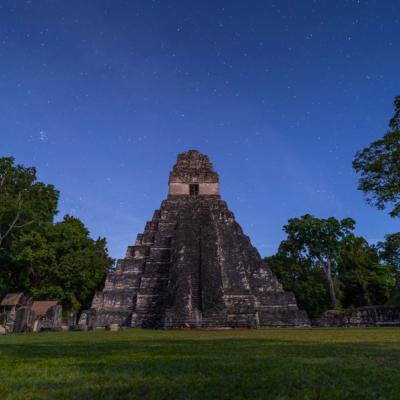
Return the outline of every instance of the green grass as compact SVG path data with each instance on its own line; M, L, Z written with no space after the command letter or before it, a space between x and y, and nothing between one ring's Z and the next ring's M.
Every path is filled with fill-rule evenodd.
M400 329L391 328L376 329L298 329L283 329L211 331L161 331L127 330L113 333L104 331L30 334L11 335L0 338L0 399L197 399L400 399Z

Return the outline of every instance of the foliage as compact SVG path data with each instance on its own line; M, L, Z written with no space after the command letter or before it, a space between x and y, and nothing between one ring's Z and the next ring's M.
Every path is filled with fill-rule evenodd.
M315 268L311 262L307 259L298 257L298 251L287 241L283 241L280 246L277 254L273 256L265 258L266 262L283 285L285 289L294 293L299 307L305 310L310 317L317 317L330 307L330 301L326 278L324 273L319 267Z
M334 291L338 306L347 308L377 304L384 304L389 298L395 285L395 280L393 274L393 267L390 263L382 264L377 248L370 246L364 238L355 236L352 232L356 223L351 219L345 219L339 222L336 218L318 219L308 214L300 218L291 219L284 228L287 235L286 240L282 241L276 255L265 259L286 290L293 291L300 307L306 310L310 317L319 316L333 305L330 289ZM327 264L329 264L331 280L327 279Z
M340 251L338 255L338 279L341 284L343 293L342 302L343 307L348 308L371 305L384 304L389 298L395 285L392 266L381 264L377 249L369 244L364 238L351 235L341 242Z
M289 220L287 225L283 228L287 235L287 242L294 256L300 263L307 262L315 269L319 268L324 271L327 282L332 307L336 308L337 302L335 290L334 279L337 267L337 259L340 248L340 241L349 236L354 228L355 221L350 218L347 218L340 221L335 218L321 219L313 217L312 215L307 214L299 218L294 218Z
M37 229L40 224L51 222L57 210L58 192L52 185L46 185L36 180L36 172L35 168L27 168L21 165L14 165L14 158L6 157L8 158L0 158L0 248L7 246L6 240L10 238L14 233L23 231L28 229Z
M398 328L374 329L277 329L214 331L157 331L133 329L116 332L76 332L10 335L0 339L0 398L9 400L24 399L193 399L266 399L361 399L365 400L380 399L390 400L398 399L400 390L400 332Z
M391 296L387 302L386 304L391 305L400 305L400 289L398 288L393 291Z
M366 194L368 203L373 205L380 209L384 209L389 205L393 207L389 214L393 217L398 217L400 214L400 96L397 96L394 101L395 113L389 124L389 131L380 139L373 142L367 147L357 153L353 162L353 168L361 175L358 188Z
M92 240L82 222L75 218L66 215L63 221L55 224L49 224L43 233L35 232L23 235L13 249L14 268L18 273L15 283L20 290L31 293L35 298L46 299L59 299L67 308L78 309L82 306L88 307L95 291L104 281L107 270L112 261L107 254L105 239Z
M385 236L385 240L377 244L378 250L379 250L380 258L387 264L392 266L394 270L394 274L396 281L396 287L387 303L390 304L400 304L400 232L391 234Z
M0 219L2 223L4 240L0 248L0 295L10 291L23 291L30 294L37 299L52 299L61 301L67 309L76 309L89 306L94 292L104 280L106 272L112 261L108 256L105 239L92 240L83 223L76 218L67 215L61 222L53 223L53 218L56 213L58 193L52 185L47 185L36 181L35 169L13 164L13 158L0 159L2 183L0 194L1 198ZM12 226L14 220L18 220L12 229L5 228Z
M384 241L377 244L380 254L381 259L388 264L393 266L397 278L399 282L400 278L400 232L392 234L386 235Z

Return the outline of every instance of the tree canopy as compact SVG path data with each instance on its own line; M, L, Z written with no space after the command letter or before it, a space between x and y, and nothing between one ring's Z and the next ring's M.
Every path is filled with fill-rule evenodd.
M384 241L378 242L377 246L380 252L380 257L387 263L393 266L398 279L400 279L400 232L395 233L386 235Z
M330 308L331 303L326 278L324 273L319 267L315 267L310 260L305 257L301 257L298 248L293 244L286 240L281 242L277 253L273 256L265 258L266 262L283 285L285 289L294 293L298 304L300 308L306 310L310 317L315 317L320 315L326 310Z
M348 308L363 306L384 304L390 297L395 285L395 279L393 273L393 265L381 263L380 257L376 247L369 244L364 238L350 235L341 242L337 262L337 281L340 286L341 300L341 307Z
M36 180L36 172L34 168L28 168L15 164L13 158L1 158L0 163L0 225L2 241L0 243L0 295L10 291L23 291L30 294L37 299L53 299L61 301L66 308L76 310L82 307L88 307L95 291L103 283L107 270L113 262L107 251L105 238L91 239L88 230L80 220L71 216L65 216L61 222L54 223L53 219L57 212L58 192L52 185L46 185Z
M5 158L0 158L0 248L6 245L5 241L16 232L24 228L37 229L40 224L51 222L57 210L57 205L59 193L55 189L53 185L46 185L36 180L36 172L35 168L27 168L21 165L14 165L14 159L10 157Z
M311 317L318 316L328 309L337 307L346 308L377 304L384 304L392 294L395 283L393 272L393 266L389 263L382 263L378 249L374 246L369 245L365 238L354 236L355 221L349 218L340 221L334 218L320 219L307 214L299 218L291 219L284 228L288 238L281 242L277 253L273 256L265 259L268 264L286 289L294 292L300 307L305 309Z
M361 175L358 188L367 196L367 202L375 206L379 209L384 209L387 207L391 207L389 214L393 217L400 217L400 96L397 96L394 101L394 106L395 112L389 123L389 130L384 134L383 138L373 142L367 147L357 153L353 162L353 168Z
M336 272L337 257L340 249L340 241L351 234L352 230L354 229L355 221L350 218L347 218L340 221L335 218L322 219L316 218L308 214L298 218L290 219L283 229L288 235L287 239L296 250L300 259L306 260L324 271L328 284L329 294L331 302L333 308L336 308L337 301L333 281L333 276Z
M386 235L384 241L378 242L377 247L379 251L380 257L384 262L393 267L394 272L394 276L396 280L396 288L389 299L388 303L393 304L400 304L400 232Z

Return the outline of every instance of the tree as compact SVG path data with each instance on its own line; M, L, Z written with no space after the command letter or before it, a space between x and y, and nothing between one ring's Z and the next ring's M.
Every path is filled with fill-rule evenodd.
M348 308L386 303L392 294L395 283L392 263L383 262L377 247L369 244L364 238L353 235L355 222L348 218L341 221L334 218L319 219L307 214L300 218L291 219L284 228L288 238L282 241L276 254L265 259L286 290L293 291L300 307L306 310L310 317L317 317L334 305ZM396 259L393 249L398 250L393 244L387 254ZM390 240L391 244L396 241Z
M340 241L349 236L354 229L355 221L350 218L347 218L340 221L335 218L322 219L316 218L308 214L298 218L290 219L284 229L288 236L287 241L297 252L297 258L302 261L310 263L314 268L320 268L324 273L328 286L329 295L332 307L336 309L337 303L334 282L334 277L337 272L337 259L340 248Z
M285 289L294 293L298 304L300 308L305 310L310 317L317 317L330 307L330 301L326 278L323 272L319 267L315 268L310 261L301 257L297 248L290 242L285 240L281 242L277 254L273 256L265 258L265 261L272 270Z
M108 269L112 264L112 259L108 257L105 239L100 238L96 240L91 239L87 230L80 220L70 216L65 216L63 221L58 223L49 225L43 233L33 232L22 235L13 250L14 266L17 275L15 284L19 284L19 290L31 293L35 298L46 299L56 299L62 302L67 309L78 309L89 306L94 293L103 283Z
M377 246L381 260L385 263L392 266L394 271L394 276L396 280L396 287L392 294L391 298L389 299L388 303L393 304L400 304L400 232L392 234L386 235L384 241L378 243Z
M367 202L375 206L379 209L384 209L388 206L393 207L389 213L392 217L396 217L400 216L400 96L397 96L394 101L394 106L395 112L389 123L389 129L382 139L373 142L367 147L357 153L353 162L353 167L360 176L358 189L364 192L367 197Z
M5 158L0 158L0 249L6 245L6 241L14 232L21 231L25 228L36 226L41 223L51 222L57 210L58 193L52 185L47 185L36 181L36 172L35 168L27 168L21 165L14 165L14 159L10 157Z
M393 274L393 266L386 264L382 264L376 247L370 245L364 238L350 235L341 242L337 262L337 269L338 279L341 285L343 296L341 301L343 307L347 308L379 304L384 304L389 298L395 285L395 280Z
M379 250L379 254L382 260L386 263L393 266L399 287L400 285L400 232L392 234L385 235L385 240L382 242L378 242L377 247Z
M61 301L67 309L76 309L89 306L94 293L104 281L107 270L112 265L112 259L108 256L105 239L101 238L94 240L90 238L88 230L79 219L67 215L62 222L54 223L53 219L57 211L58 192L54 187L37 181L35 169L14 164L14 158L0 158L0 295L10 291L23 291L31 295L36 299L52 299Z

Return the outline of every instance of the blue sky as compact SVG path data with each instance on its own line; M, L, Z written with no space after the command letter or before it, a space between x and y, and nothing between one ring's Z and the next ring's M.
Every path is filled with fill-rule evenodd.
M350 166L355 152L382 135L393 112L392 103L395 95L400 95L400 3L396 1L141 1L0 1L0 156L14 156L18 163L37 167L39 179L55 185L61 192L58 219L67 213L83 219L93 237L106 236L112 257L121 257L167 194L168 175L179 152L194 148L208 154L220 176L222 196L262 255L271 255L284 237L282 227L289 218L309 213L319 217L353 217L357 222L357 233L372 241L381 240L384 234L399 231L399 221L367 205L357 188L357 177Z

